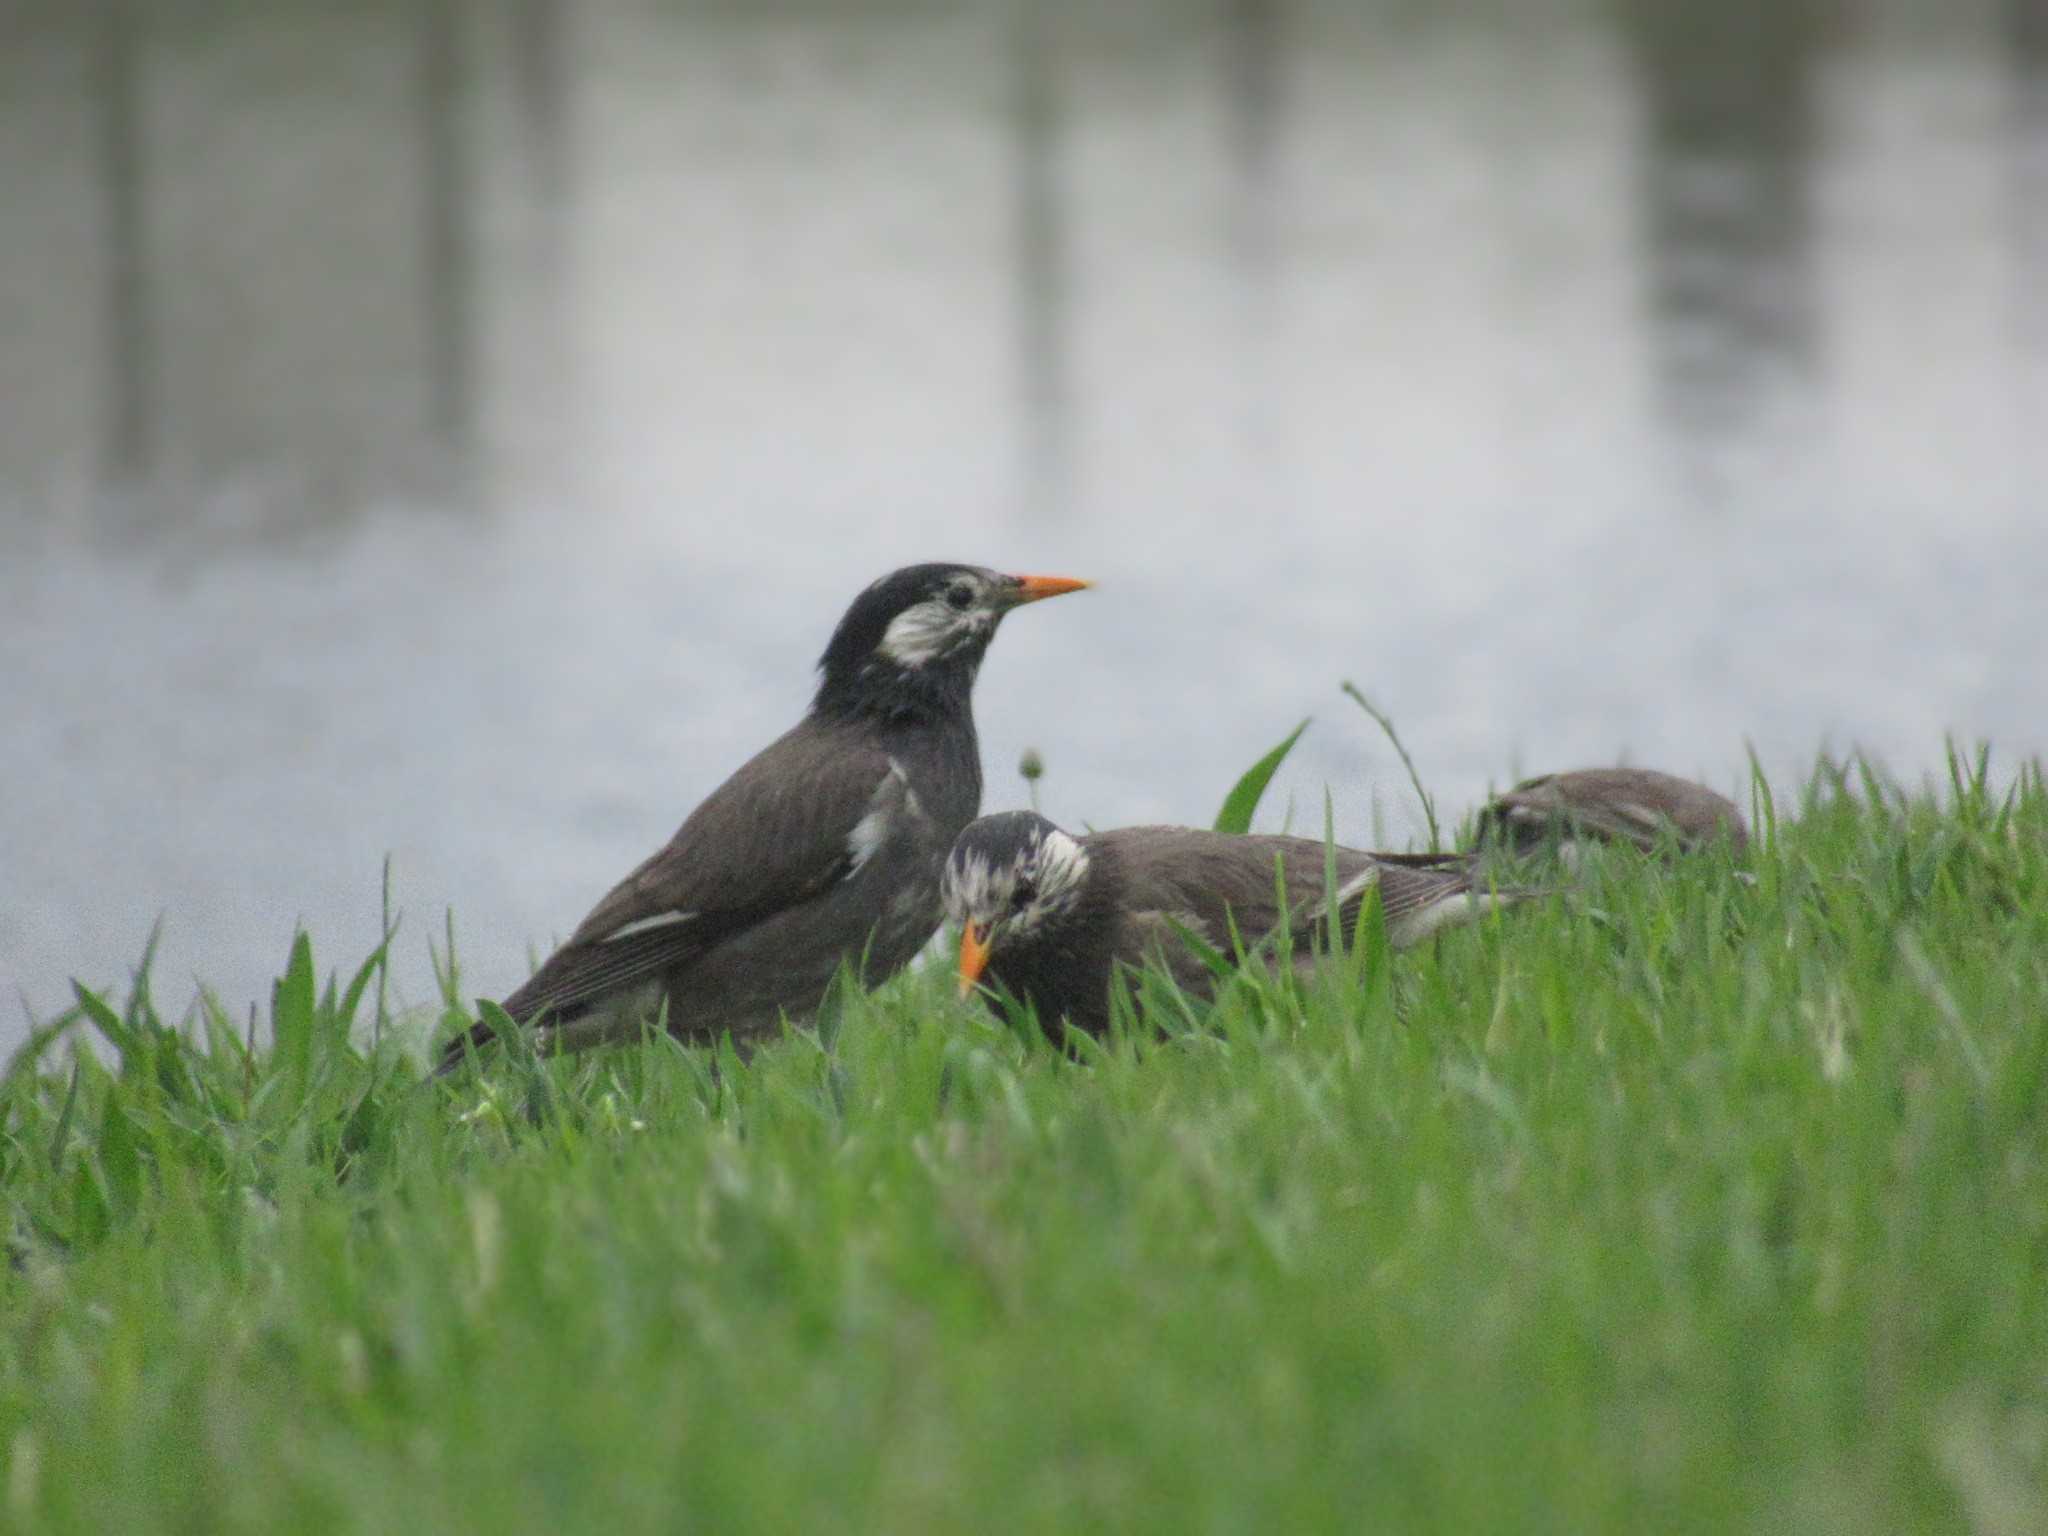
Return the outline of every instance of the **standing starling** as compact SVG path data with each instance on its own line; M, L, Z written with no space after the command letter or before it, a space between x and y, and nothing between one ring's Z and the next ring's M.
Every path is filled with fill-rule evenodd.
M617 885L526 983L503 1000L505 1013L559 1050L633 1037L665 1008L666 1028L683 1039L755 1038L816 1008L844 963L875 981L907 964L941 920L939 884L947 851L978 810L982 778L970 696L979 665L1002 617L1019 605L1079 589L1086 582L1054 577L1011 576L972 566L927 563L895 571L864 590L841 619L820 662L821 682L807 715L704 799L665 846ZM436 1073L449 1071L493 1033L482 1022L448 1044Z

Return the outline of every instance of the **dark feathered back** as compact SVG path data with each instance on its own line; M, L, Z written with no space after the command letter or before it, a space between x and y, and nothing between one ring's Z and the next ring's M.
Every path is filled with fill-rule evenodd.
M1655 770L1617 767L1566 771L1523 781L1482 809L1478 823L1480 839L1502 841L1524 852L1557 837L1589 836L1633 844L1647 852L1655 849L1662 837L1671 836L1682 849L1702 846L1725 834L1738 854L1747 845L1747 830L1741 812L1731 800L1701 784Z

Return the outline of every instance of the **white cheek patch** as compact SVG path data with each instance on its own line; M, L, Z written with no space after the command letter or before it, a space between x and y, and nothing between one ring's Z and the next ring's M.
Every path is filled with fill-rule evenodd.
M1088 857L1078 842L1055 828L1040 844L998 869L977 852L949 860L941 888L949 921L991 921L999 924L998 932L1022 933L1031 931L1046 917L1067 907L1078 895L1088 868ZM1021 910L1013 910L1019 880L1035 879L1038 891Z
M1088 867L1088 857L1079 842L1064 832L1055 829L1045 838L1041 860L1041 894L1051 903L1058 904L1080 888Z
M877 646L877 653L905 669L919 669L955 649L970 635L988 630L995 618L985 609L956 610L941 600L922 602L898 614L891 622Z
M952 627L952 612L941 603L925 602L905 610L892 620L878 647L879 653L899 666L914 669L927 664L945 651Z

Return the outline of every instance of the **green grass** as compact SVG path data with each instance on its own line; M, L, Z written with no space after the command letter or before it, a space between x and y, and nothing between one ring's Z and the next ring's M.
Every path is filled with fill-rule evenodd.
M298 947L257 1049L217 1010L169 1030L148 1001L82 1003L107 1059L48 1046L0 1088L0 1173L10 1228L0 1327L0 1526L72 1531L829 1530L2044 1531L2048 1516L2048 808L2036 770L2003 800L1966 767L1938 798L1818 777L1798 815L1765 836L1748 886L1716 855L1667 869L1619 854L1597 862L1580 892L1308 987L1256 980L1164 1040L1123 1035L1072 1060L919 975L849 1005L826 1040L801 1031L741 1062L660 1042L563 1061L508 1058L439 1086L420 1082L421 1029L376 1019L376 967L326 986Z

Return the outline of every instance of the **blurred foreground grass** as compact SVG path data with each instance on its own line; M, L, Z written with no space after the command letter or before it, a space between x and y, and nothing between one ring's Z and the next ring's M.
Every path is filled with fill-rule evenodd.
M123 1006L82 999L102 1054L47 1043L0 1088L0 1171L9 1227L0 1341L0 1522L17 1529L119 1531L1212 1529L2048 1531L2048 799L2034 769L2004 798L1965 768L1939 797L1819 773L1797 815L1761 841L1748 886L1716 855L1665 868L1622 854L1596 861L1581 889L1357 975L1240 986L1196 1029L1063 1055L917 974L741 1061L660 1041L566 1061L503 1058L437 1086L419 1081L424 1024L378 1018L376 966L321 986L302 940L256 1047L217 1010L169 1029L142 988Z

